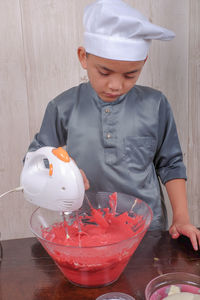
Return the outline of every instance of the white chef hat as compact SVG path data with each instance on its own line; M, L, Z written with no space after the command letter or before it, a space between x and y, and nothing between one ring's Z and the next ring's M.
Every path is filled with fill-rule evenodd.
M84 36L84 46L87 52L104 58L117 60L132 61L137 61L144 60L147 56L151 40L171 40L175 35L172 31L150 23L149 20L138 11L125 3L121 0L98 0L87 6L85 9L83 21L85 29Z

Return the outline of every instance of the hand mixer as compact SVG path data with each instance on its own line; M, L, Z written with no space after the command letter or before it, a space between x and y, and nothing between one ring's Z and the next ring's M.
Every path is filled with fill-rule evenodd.
M51 210L63 212L71 212L77 210L82 206L85 190L82 176L79 169L73 160L63 148L43 147L35 151L27 153L23 169L21 173L20 182L21 186L5 193L0 196L1 197L11 192L16 191L23 190L25 199L34 204Z

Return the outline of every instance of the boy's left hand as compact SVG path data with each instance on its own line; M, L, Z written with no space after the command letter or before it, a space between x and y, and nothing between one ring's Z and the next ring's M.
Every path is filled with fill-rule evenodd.
M189 223L174 222L171 226L169 230L169 232L171 236L173 239L177 239L180 235L184 235L188 237L190 240L194 249L195 250L197 251L199 249L200 245L200 232L196 227Z

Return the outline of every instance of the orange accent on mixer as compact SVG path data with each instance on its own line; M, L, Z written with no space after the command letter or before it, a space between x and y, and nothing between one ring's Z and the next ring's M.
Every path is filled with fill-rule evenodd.
M56 157L65 162L69 162L70 160L68 153L61 147L59 147L54 149L53 148L52 152Z
M49 176L52 176L53 172L53 165L51 164L49 164Z

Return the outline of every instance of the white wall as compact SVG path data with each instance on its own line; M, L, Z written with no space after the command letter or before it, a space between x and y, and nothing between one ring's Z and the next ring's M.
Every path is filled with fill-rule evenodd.
M1 38L0 57L0 136L1 140L0 153L0 194L19 185L19 178L22 166L22 160L27 148L35 133L39 130L44 111L48 102L59 93L85 80L85 72L81 69L76 56L76 48L82 44L82 16L84 6L94 1L87 0L0 0L0 34ZM170 42L153 42L146 65L139 81L140 84L148 85L161 90L165 93L173 109L188 172L188 191L189 207L191 218L195 225L200 226L200 214L199 208L200 188L199 180L200 174L200 117L200 106L199 102L200 94L200 0L127 0L127 2L145 14L155 23L173 30L176 34L176 38ZM35 207L24 200L22 193L14 193L0 199L0 229L3 239L10 239L31 236L29 225L30 216Z

